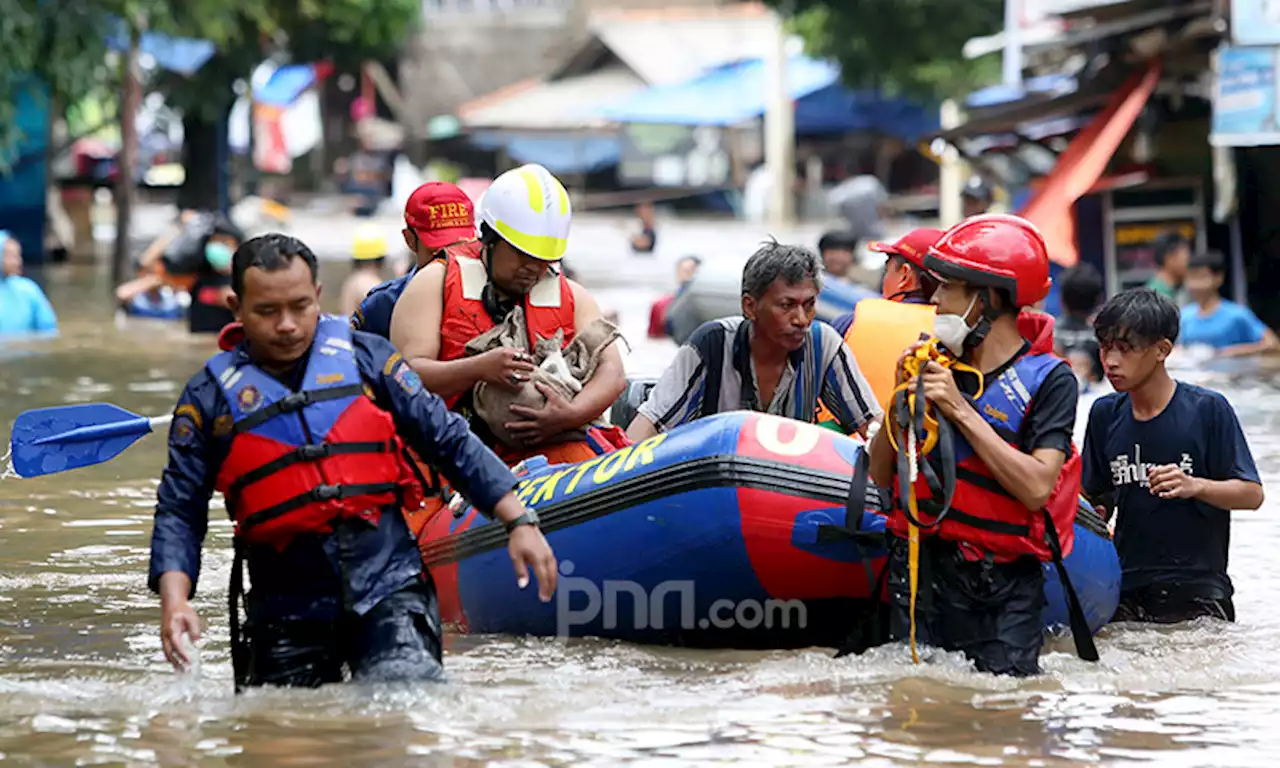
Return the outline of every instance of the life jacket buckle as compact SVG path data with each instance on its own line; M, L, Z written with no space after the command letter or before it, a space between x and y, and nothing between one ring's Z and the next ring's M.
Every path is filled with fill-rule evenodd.
M319 485L312 490L311 495L314 500L319 501L328 501L342 498L342 487L335 485Z
M282 413L290 413L302 409L311 403L310 394L306 392L294 392L280 399L277 406Z
M329 444L305 444L298 447L295 452L300 460L311 461L329 457L331 452Z

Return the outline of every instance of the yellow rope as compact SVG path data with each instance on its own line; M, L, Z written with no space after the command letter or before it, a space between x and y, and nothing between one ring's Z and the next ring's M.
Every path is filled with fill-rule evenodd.
M979 383L978 398L982 391L982 375L976 369L959 361L939 348L937 339L931 339L902 360L905 381L895 388L889 401L892 405L900 391L906 392L906 406L910 415L915 413L916 390L912 385L913 380L920 375L929 361L935 361L952 370L976 374ZM900 446L891 424L888 433L890 443L897 453L907 449L910 458L911 474L906 503L913 519L919 520L915 477L919 461L937 446L939 427L933 404L926 402L923 417L925 436L924 445L916 446L916 428L911 424L907 437L908 446ZM920 664L916 641L917 631L916 606L919 589L920 536L918 527L908 521L909 615L909 642L913 663Z

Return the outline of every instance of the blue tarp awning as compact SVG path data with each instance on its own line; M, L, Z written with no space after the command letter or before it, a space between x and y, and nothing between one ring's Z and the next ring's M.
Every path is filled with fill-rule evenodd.
M265 86L254 90L253 97L256 103L280 106L291 106L302 93L315 84L317 77L315 65L307 63L281 66L274 71Z
M602 109L600 116L617 122L680 125L708 125L729 126L758 117L765 112L767 95L765 63L760 59L750 59L718 67L683 83L651 87L618 104ZM799 99L837 82L840 74L837 66L800 56L790 58L787 69L788 91L792 99Z
M571 136L539 135L497 131L482 131L472 136L470 141L478 147L490 150L503 149L510 158L520 163L534 163L541 164L554 174L587 173L618 165L621 157L621 144L616 136Z
M759 117L766 112L767 87L766 64L762 59L748 59L712 69L686 82L649 88L620 103L601 110L600 117L622 123L731 126ZM841 84L839 66L803 56L793 56L787 63L788 93L795 102L795 128L797 133L810 135L878 130L911 139L937 128L936 111L902 99L883 98L872 93L851 91Z
M972 109L994 106L1022 100L1034 95L1048 96L1069 94L1077 90L1078 85L1075 78L1065 74L1051 74L1026 79L1021 88L1002 84L990 86L973 92L966 97L965 106Z
M215 54L216 48L212 42L200 39L173 37L151 32L141 34L139 45L139 52L153 57L158 67L187 76L194 74ZM129 47L129 34L122 21L117 21L114 30L106 36L107 47L118 52L126 52Z

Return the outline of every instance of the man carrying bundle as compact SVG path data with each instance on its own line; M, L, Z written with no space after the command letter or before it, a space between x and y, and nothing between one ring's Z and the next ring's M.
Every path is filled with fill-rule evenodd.
M571 463L591 458L626 443L620 430L604 428L596 423L626 387L622 359L596 301L581 285L563 276L557 268L566 251L572 214L567 191L544 167L527 164L500 175L486 191L479 206L480 236L477 254L455 252L420 269L397 304L391 323L391 339L428 389L471 418L472 428L510 465L540 453L554 463ZM579 335L589 335L598 342L585 355L589 371L570 399L534 372L541 342L552 340L566 351ZM474 399L486 388L524 397L525 401L479 413Z

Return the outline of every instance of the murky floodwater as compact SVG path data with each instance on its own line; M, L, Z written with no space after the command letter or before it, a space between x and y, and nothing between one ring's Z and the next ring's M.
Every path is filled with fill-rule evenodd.
M1280 527L1271 519L1276 503L1235 517L1231 571L1238 587L1236 625L1205 623L1166 629L1109 628L1100 636L1101 664L1083 664L1062 644L1045 654L1043 678L1019 682L976 674L953 655L913 668L905 649L890 647L837 661L825 650L767 653L709 652L647 648L609 642L450 638L446 655L450 683L409 689L333 686L317 691L257 691L232 695L225 601L231 527L220 519L211 524L197 608L208 626L197 672L176 677L162 657L157 631L158 602L145 585L155 484L164 460L163 437L152 435L106 465L34 480L0 479L0 758L20 764L454 764L609 764L621 762L914 765L1055 765L1076 763L1230 766L1273 766L1280 762L1280 671L1280 611L1274 610ZM4 350L0 364L0 436L23 409L102 399L151 416L169 412L183 382L214 348L162 324L132 323L122 331L113 326L105 283L83 271L53 276L50 295L63 316L63 335L57 342ZM1274 433L1280 397L1257 376L1227 384L1265 478L1280 480ZM629 285L601 295L621 311L639 369L650 369L671 347L642 341L650 293Z

